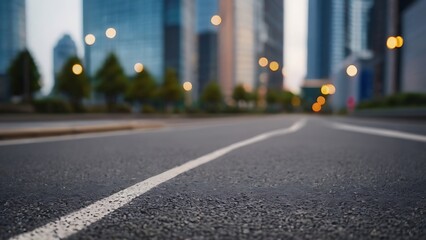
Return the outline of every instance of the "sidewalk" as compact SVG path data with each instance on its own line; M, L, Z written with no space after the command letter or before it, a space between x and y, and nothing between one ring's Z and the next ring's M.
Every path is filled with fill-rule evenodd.
M160 121L129 119L126 120L122 119L105 119L103 120L68 120L36 121L4 121L0 122L0 140L25 138L40 137L76 134L100 132L139 129L152 129L164 127L164 123Z

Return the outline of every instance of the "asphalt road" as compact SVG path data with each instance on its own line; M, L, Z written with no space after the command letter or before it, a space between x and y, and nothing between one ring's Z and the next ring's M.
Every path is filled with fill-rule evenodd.
M40 139L33 143L0 145L0 240L17 236L23 239L45 239L49 236L73 239L292 239L426 239L426 140L426 123L412 122L280 115L280 116L216 120L156 130L92 135L88 137L76 136L50 141ZM70 215L74 216L70 222L57 220ZM365 132L347 126L368 127ZM347 129L339 128L333 123L344 123ZM182 169L167 171L183 164ZM117 192L124 193L115 199ZM389 134L382 129L393 130ZM80 221L85 227L78 227ZM179 170L181 174L172 174Z

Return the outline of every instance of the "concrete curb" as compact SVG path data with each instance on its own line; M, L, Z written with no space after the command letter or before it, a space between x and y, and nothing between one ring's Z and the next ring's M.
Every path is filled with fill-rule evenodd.
M131 130L140 129L155 129L164 127L164 125L159 123L123 123L119 124L106 124L95 126L77 126L63 127L41 128L28 128L24 129L10 130L0 131L0 140L27 138L45 137L52 136L67 135L89 133L103 132L114 131Z

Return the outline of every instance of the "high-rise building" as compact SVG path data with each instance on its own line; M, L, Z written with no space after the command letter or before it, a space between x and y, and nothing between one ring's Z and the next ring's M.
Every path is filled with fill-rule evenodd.
M284 8L282 0L267 0L263 1L249 0L221 0L219 7L222 20L219 30L219 77L221 88L227 102L231 102L231 98L233 89L236 85L243 85L247 90L251 91L258 87L261 76L262 70L259 69L258 62L259 57L269 57L267 62L277 62L279 68L272 72L267 72L268 76L265 78L268 82L268 86L282 89L283 83L283 76L281 70L283 66L283 18Z
M200 94L210 81L218 81L218 30L219 18L215 20L213 16L219 16L219 0L197 0L197 20L198 50L198 91Z
M53 55L53 70L55 85L53 86L56 86L57 81L57 77L67 60L71 57L77 56L77 50L75 42L72 39L70 35L66 34L58 41L58 42L54 48Z
M17 55L21 51L26 47L26 7L25 0L1 0L0 3L0 70L0 101L6 101L10 100L10 84L7 78L7 70L13 60Z
M91 45L85 44L85 62L90 74L94 75L103 63L108 54L112 52L118 56L126 74L133 75L135 64L140 63L155 76L158 82L162 81L165 69L172 68L176 71L181 82L187 81L195 83L197 43L195 33L195 0L167 0L145 1L117 0L92 0L83 2L83 33L85 37L92 33Z

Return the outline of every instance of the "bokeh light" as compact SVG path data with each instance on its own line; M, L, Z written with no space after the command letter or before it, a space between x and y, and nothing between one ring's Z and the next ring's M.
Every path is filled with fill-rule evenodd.
M335 86L332 84L327 84L328 92L328 94L332 95L335 94L336 90Z
M192 89L192 83L187 81L187 83L186 81L183 85L183 89L186 91L191 91Z
M321 93L324 95L328 95L330 92L328 85L323 85L321 88Z
M275 71L274 72L279 70L279 66L278 62L274 61L272 61L271 63L270 61L269 67L271 71Z
M116 28L108 28L105 33L106 37L110 38L111 39L115 37L117 33L115 29Z
M326 102L326 101L325 97L321 96L320 95L317 99L317 101L320 105L324 105Z
M216 26L220 25L222 21L221 17L218 15L214 15L213 17L212 15L211 22L212 24Z
M269 63L267 58L266 57L262 57L260 58L259 59L258 64L262 67L266 67L268 64Z
M92 34L87 34L85 37L85 43L88 45L93 45L95 43L96 39L96 37Z
M72 68L72 72L76 75L80 75L83 71L83 69L82 65L78 64L74 64Z
M136 63L134 66L134 68L135 72L140 73L143 71L144 67L142 63Z
M401 48L404 44L404 40L401 36L397 36L396 39L396 46L397 48Z
M357 67L354 65L349 65L346 70L347 75L351 77L353 77L357 75L358 71Z
M321 104L320 104L317 102L312 105L312 109L314 112L318 112L321 111Z
M397 38L393 36L389 36L391 37L388 37L386 44L388 49L395 49L397 46Z

